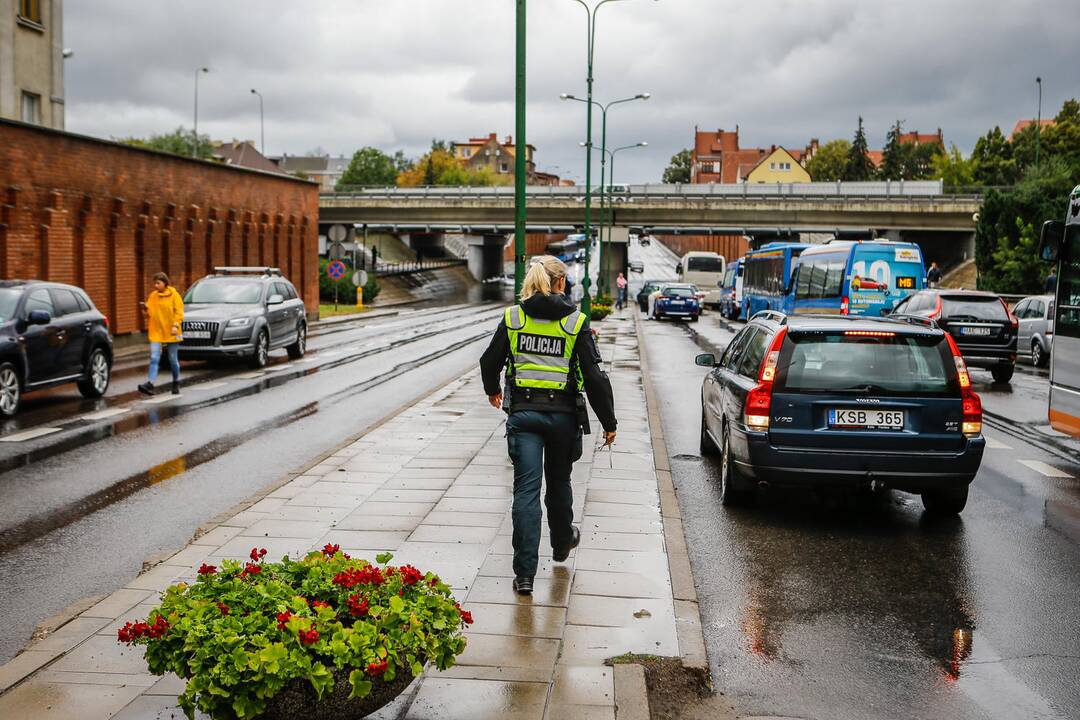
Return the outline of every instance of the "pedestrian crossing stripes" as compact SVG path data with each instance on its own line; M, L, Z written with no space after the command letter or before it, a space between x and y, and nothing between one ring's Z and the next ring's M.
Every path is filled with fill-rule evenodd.
M1033 470L1047 477L1064 478L1072 478L1072 475L1058 468L1043 462L1035 460L1019 460L1018 462Z
M986 443L986 447L990 449L1012 449L1012 447L994 438L989 436L985 436Z
M164 403L176 398L181 397L178 395L167 394L156 397L150 398L142 401L143 404L148 404L155 405Z
M106 419L127 413L132 410L129 408L112 408L90 413L77 418L81 420L94 421Z

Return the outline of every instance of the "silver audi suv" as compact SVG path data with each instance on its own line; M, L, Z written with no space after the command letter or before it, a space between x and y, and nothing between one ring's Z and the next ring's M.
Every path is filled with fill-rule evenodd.
M299 359L305 354L307 326L305 307L295 288L276 267L216 267L213 274L199 280L189 288L184 298L185 308L180 356L185 359L244 359L257 369L266 366L270 350L285 347L291 359Z

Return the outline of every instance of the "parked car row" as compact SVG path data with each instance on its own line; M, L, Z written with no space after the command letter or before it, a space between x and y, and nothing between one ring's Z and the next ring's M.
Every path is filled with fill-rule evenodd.
M111 378L114 356L108 318L98 310L84 289L60 283L20 280L0 280L0 416L9 417L17 414L25 393L73 382L85 398L100 398L107 392ZM216 267L214 273L194 283L186 293L180 357L187 359L226 359L246 361L256 367L266 366L270 350L285 347L290 358L297 359L306 353L307 311L294 286L276 268Z

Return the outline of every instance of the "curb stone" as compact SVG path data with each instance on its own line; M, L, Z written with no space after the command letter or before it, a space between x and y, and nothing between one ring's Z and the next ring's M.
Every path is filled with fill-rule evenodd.
M618 664L613 666L614 674L615 702L615 709L617 720L649 720L650 716L646 683L643 666L638 664Z

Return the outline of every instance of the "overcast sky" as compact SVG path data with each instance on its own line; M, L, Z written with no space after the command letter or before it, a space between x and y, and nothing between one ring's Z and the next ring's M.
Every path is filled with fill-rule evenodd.
M645 140L650 146L619 154L616 182L656 182L671 155L692 143L694 129L740 128L742 146L804 146L810 138L852 138L858 115L863 115L872 147L881 147L888 125L900 118L908 129L932 132L941 126L947 139L969 152L977 137L996 124L1007 133L1018 118L1035 116L1037 74L1044 79L1043 115L1053 116L1065 98L1080 96L1080 9L1076 0L1013 0L1005 5L978 0L658 0L629 0L606 4L598 13L594 98L604 101L650 91L652 100L618 106L609 113L609 148ZM454 140L496 132L505 137L514 130L514 0L238 0L194 1L66 0L65 44L76 52L66 63L67 125L70 131L105 137L140 136L192 125L194 69L209 66L199 83L199 129L216 139L259 138L257 88L265 98L267 154L302 154L317 147L345 155L366 144L419 156L435 137ZM538 168L583 180L584 105L558 100L561 92L585 95L586 11L575 0L529 0L528 138L536 147Z

